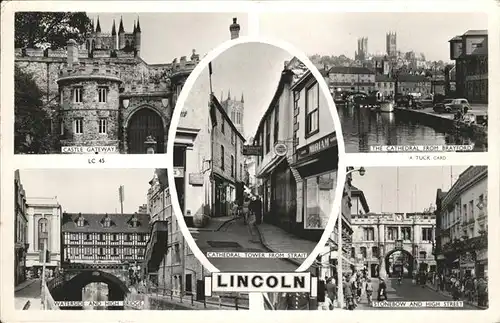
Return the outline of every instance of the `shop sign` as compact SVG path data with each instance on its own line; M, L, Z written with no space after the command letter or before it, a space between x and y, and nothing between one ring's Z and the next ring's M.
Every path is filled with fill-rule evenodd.
M189 176L189 184L195 186L202 186L204 182L203 174L201 173L190 173Z
M276 143L274 147L275 154L279 156L283 156L287 154L287 145L283 143Z
M320 176L319 178L318 176L318 186L319 190L330 190L334 189L334 186L335 180L330 178L325 178Z
M174 177L176 178L180 178L184 177L184 168L182 167L174 167L173 174L174 172Z
M487 249L481 249L483 250L478 250L476 253L476 258L478 261L487 260L488 258L488 256Z
M244 145L243 148L243 155L250 156L261 156L262 154L262 146L246 145Z
M320 152L337 145L337 139L335 133L330 134L320 139L315 141L312 143L298 149L297 150L297 159L300 160Z

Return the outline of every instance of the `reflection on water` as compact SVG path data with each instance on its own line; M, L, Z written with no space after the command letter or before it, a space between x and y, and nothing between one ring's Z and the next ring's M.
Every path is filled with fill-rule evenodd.
M454 133L448 133L441 132L432 128L407 119L398 118L398 115L394 113L388 113L374 112L364 108L357 108L353 106L337 105L338 114L340 119L347 153L369 152L369 146L380 145L468 145L475 144L474 151L485 151L484 145L468 137Z

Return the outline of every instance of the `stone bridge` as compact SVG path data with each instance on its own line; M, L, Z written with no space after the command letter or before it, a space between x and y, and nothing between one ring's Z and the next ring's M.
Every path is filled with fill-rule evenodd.
M82 289L89 284L99 282L105 283L108 287L108 300L113 301L123 301L128 293L130 293L129 287L130 283L128 275L129 266L120 263L106 264L94 264L72 263L70 264L64 264L62 273L48 282L47 285L52 296L57 301L82 301Z

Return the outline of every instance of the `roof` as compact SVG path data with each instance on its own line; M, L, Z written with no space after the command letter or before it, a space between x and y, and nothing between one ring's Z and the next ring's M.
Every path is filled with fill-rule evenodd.
M306 72L292 85L291 90L294 91L300 91L306 84L311 78L317 81L314 76L310 70L309 70Z
M89 233L93 232L106 233L146 233L150 232L149 215L147 214L124 214L74 213L63 213L61 232L80 232ZM109 217L111 223L110 227L104 227L103 225L105 217ZM77 222L80 217L83 217L85 224L83 227L78 227ZM131 225L133 217L136 217L138 221L138 227L132 227Z
M265 121L269 115L275 108L275 104L279 99L284 89L285 83L290 82L290 78L293 78L294 73L290 69L286 68L281 72L281 76L276 90L274 95L269 105L261 119L258 125L256 132L254 136L254 140L260 136L258 136L262 129Z
M425 77L426 76L420 75L404 74L400 74L398 77L398 81L401 82L425 82L429 80Z
M353 66L346 67L342 66L334 66L327 72L329 73L344 74L373 74L375 73L371 70L365 67Z
M450 42L456 41L460 41L462 40L462 36L457 36L453 37L453 38L448 41Z
M448 191L444 197L443 195L443 200L447 199L448 201L456 196L471 180L478 176L482 176L485 172L487 176L488 166L470 166L464 171L460 174L457 180Z
M217 98L214 94L211 94L211 101L217 108L220 112L222 116L226 119L226 123L230 125L230 126L237 135L241 138L243 142L246 142L246 140L243 136L238 130L232 121L229 116L220 103Z
M363 207L366 211L366 212L370 212L370 210L366 199L363 191L360 189L354 186L351 186L351 195L358 196L359 196L361 202Z
M488 31L486 30L468 30L467 32L462 35L465 36L486 36L488 35Z
M393 80L390 76L383 74L379 74L375 76L375 81L378 82L394 82L394 78Z

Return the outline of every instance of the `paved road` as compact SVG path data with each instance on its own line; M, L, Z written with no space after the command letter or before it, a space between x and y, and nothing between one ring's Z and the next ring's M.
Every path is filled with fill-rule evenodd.
M269 252L261 243L258 234L255 230L250 230L249 227L243 224L242 219L239 219L226 225L219 231L203 231L194 229L190 231L199 248L206 255L207 252ZM209 258L212 264L220 270L225 271L249 272L256 271L260 272L279 271L295 271L299 266L283 259L266 259L244 258ZM232 244L224 247L220 246L220 242ZM214 247L214 242L219 245Z
M418 285L413 285L411 279L404 279L400 286L397 282L397 279L389 279L387 291L388 301L451 301L451 297L445 296L426 287L422 287ZM362 299L357 309L366 310L375 309L368 305L366 298L362 295ZM372 283L375 296L378 289L378 279L372 279ZM457 310L460 308L419 308L425 310L433 309L436 310L443 310L447 309L452 310ZM466 304L465 303L463 309L470 310L479 308ZM390 310L390 308L376 308L383 310ZM391 308L399 310L409 308Z
M16 310L22 310L27 301L30 301L30 305L29 310L41 310L41 279L34 279L32 283L20 290L15 292L15 306Z

